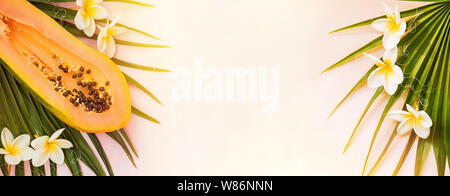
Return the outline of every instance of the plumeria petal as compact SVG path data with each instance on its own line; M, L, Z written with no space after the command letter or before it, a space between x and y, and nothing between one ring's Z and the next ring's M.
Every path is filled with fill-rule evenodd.
M392 78L393 77L386 77L384 81L384 88L386 92L390 95L392 95L397 91L398 87L398 83L395 82Z
M111 58L115 55L116 49L116 45L114 39L112 37L108 37L107 40L107 46L104 52L103 53L110 58Z
M400 24L401 22L401 16L398 5L396 5L394 9L393 16L394 16L396 20L396 24Z
M387 16L394 16L394 14L392 10L387 4L383 2L382 4L385 12Z
M395 65L393 67L393 72L392 79L395 83L400 84L403 82L404 78L403 72L401 68L399 66Z
M46 148L46 145L49 139L49 137L47 136L43 136L39 137L35 139L31 142L31 146L36 150L41 150Z
M83 5L86 0L76 0L76 5L80 7Z
M386 50L383 56L383 59L384 63L389 63L389 65L394 65L396 63L398 55L398 51L397 47L395 47L389 50Z
M18 165L22 160L21 156L19 155L12 155L6 154L4 158L5 158L5 162L10 165Z
M386 18L382 19L379 19L373 22L372 24L372 28L379 32L385 33L388 29L388 19L384 19Z
M116 44L114 38L114 36L118 35L126 31L124 30L126 29L119 27L114 27L117 22L119 17L118 17L114 19L114 20L110 25L109 21L108 21L105 27L101 29L101 31L97 39L97 47L99 51L103 53L107 56L111 58L115 55L116 51Z
M110 25L110 21L108 20L107 19L106 24L104 28L106 31L108 29Z
M122 14L121 12L117 17L114 18L110 25L108 25L110 28L115 27L119 20Z
M54 141L59 147L65 149L72 148L73 146L73 145L70 141L63 139L58 139Z
M91 1L95 4L99 4L103 2L103 0L93 0Z
M415 118L418 118L420 114L419 113L419 112L410 105L408 104L406 104L407 109L410 113L414 115Z
M49 138L46 136L35 139L32 143L32 146L36 148L36 153L34 153L33 160L33 165L37 165L39 166L44 164L50 159L57 164L62 164L64 161L64 154L62 150L62 148L72 148L73 144L69 141L64 139L58 139L61 135L65 129L64 128L57 131Z
M63 128L58 130L54 133L53 133L49 140L49 142L53 142L54 141L61 136L61 135L65 129L66 128Z
M411 118L410 113L403 111L392 111L388 113L389 118L390 118L397 121L402 122L410 119Z
M8 154L8 153L4 148L0 148L0 154L4 154L2 155Z
M413 128L415 132L419 137L423 139L427 139L429 137L430 133L430 128L428 127L423 126L421 123L416 123L418 122L414 123Z
M64 154L61 148L57 147L54 151L50 153L50 160L51 160L55 163L59 165L63 163L64 163Z
M99 25L97 25L97 27L99 30L99 36L101 32L106 31L106 28L104 28ZM109 21L106 22L109 23ZM106 33L103 34L106 35Z
M13 145L15 145L19 147L26 147L30 145L30 136L25 134L21 135L14 140Z
M368 80L368 86L371 88L377 88L382 86L385 79L385 75L383 71L381 70L384 68L378 68L375 70L369 75Z
M83 32L89 37L92 37L94 35L96 28L94 17L93 19L92 17L88 19L90 20L88 27L84 29L83 28Z
M365 56L373 60L376 65L380 67L384 65L384 62L382 61L378 58L372 55L365 53L364 54Z
M400 25L399 30L396 35L401 37L402 36L406 33L407 28L407 24L406 21L401 21Z
M12 134L9 129L5 127L5 129L4 127L1 133L1 140L4 147L6 147L12 144L14 140L14 138Z
M77 13L74 19L74 22L77 28L81 30L86 29L89 25L90 21L88 16L87 18L87 14L86 16L80 8Z
M35 167L39 167L45 164L49 159L50 154L46 151L36 151L33 156L32 161L32 165Z
M422 119L420 123L425 127L430 128L433 124L432 120L428 114L424 111L420 111L419 114L421 119Z
M75 17L74 22L78 29L82 30L88 37L92 37L95 33L96 28L95 24L95 20L98 20L107 18L108 12L105 8L99 5L98 4L104 1L100 0L77 0L77 4L80 8L77 13Z
M106 35L106 30L102 29L99 34L97 40L97 48L100 52L104 52L107 46Z
M388 32L384 34L383 40L383 44L384 48L388 50L392 49L397 46L398 43L400 42L401 36L400 36L395 33Z
M399 125L397 130L399 135L405 135L410 132L413 128L413 121L411 120L407 120L402 122L401 121L400 125Z
M89 9L89 13L90 13L94 14L90 17L92 17L96 20L98 20L105 19L108 15L108 11L106 10L107 9L101 6L95 5L88 8Z
M21 150L22 153L21 154L22 161L28 161L32 159L35 153L35 152L32 148L28 147L23 147Z
M389 112L389 117L401 122L398 128L398 131L399 135L405 135L405 134L410 132L412 128L418 137L425 139L429 137L430 133L430 128L433 124L432 120L429 116L425 111L419 111L419 112L410 105L406 103L406 107L408 111L408 112L401 111L397 111Z

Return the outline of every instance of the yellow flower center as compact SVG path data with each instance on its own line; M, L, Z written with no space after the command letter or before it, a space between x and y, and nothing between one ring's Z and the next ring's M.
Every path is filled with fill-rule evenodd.
M16 147L18 146L14 145L8 145L7 147L6 145L5 151L8 152L8 155L15 156L20 154L20 149Z
M419 115L416 117L413 113L409 112L407 113L409 114L405 114L404 118L406 119L410 119L408 120L412 123L418 123L423 121L424 120L422 116L420 115Z
M57 142L54 141L50 142L47 141L44 146L45 148L46 150L47 148L47 152L55 152L59 146Z
M98 5L92 0L86 0L82 6L81 8L86 15L89 16L94 16L95 14L95 9L92 8L92 6Z
M387 59L383 59L382 64L381 62L377 62L376 65L381 68L384 72L392 72L393 74L393 62L391 62L391 61Z
M389 78L394 75L394 69L393 64L390 60L384 59L383 58L383 62L378 62L376 65L382 69L380 71L384 73L386 78Z
M422 122L423 120L422 116L418 115L420 116L416 117L412 114L409 115L411 115L411 119L413 119L415 123L416 122Z
M388 21L387 24L387 28L390 33L394 33L399 31L400 29L400 24L402 23L397 24L397 18L395 16L389 15L387 17Z
M110 38L114 36L115 34L115 32L113 28L112 27L108 27L107 32L107 38Z

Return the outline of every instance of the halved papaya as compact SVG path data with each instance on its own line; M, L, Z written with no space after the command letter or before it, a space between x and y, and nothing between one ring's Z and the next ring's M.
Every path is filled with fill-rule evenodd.
M108 57L86 45L64 29L54 20L25 0L2 0L0 4L0 59L7 64L10 72L44 105L55 115L67 124L82 131L94 133L99 132L109 132L122 128L129 122L131 114L131 106L129 89L125 78L120 70Z

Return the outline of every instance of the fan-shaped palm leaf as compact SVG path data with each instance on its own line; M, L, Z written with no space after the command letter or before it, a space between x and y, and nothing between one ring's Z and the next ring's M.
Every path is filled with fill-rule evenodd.
M368 160L371 155L372 148L376 140L382 125L388 113L394 104L399 100L402 95L406 94L406 99L405 104L413 105L418 104L420 108L430 114L434 124L431 130L431 136L427 139L419 139L417 147L415 166L415 175L420 175L422 169L426 158L432 148L434 149L437 165L439 175L444 175L446 162L450 155L450 105L447 100L450 98L450 76L448 47L450 43L450 1L427 1L423 0L423 2L435 2L415 9L402 12L402 17L409 17L407 34L402 39L399 45L400 54L396 64L401 66L406 77L404 82L395 94L388 99L370 144L370 148L363 169L363 175L366 174ZM329 71L346 63L360 56L364 53L377 48L381 46L381 36L325 70ZM417 137L413 132L408 142L393 174L397 175L401 168ZM390 139L387 142L384 149L368 174L373 175L389 148L396 135L396 131L397 127L392 132ZM372 71L373 66L361 79L342 101L339 103L338 107L361 85L367 80L368 74ZM376 17L332 32L336 32L362 26L369 25L375 20L383 17ZM354 131L355 133L367 111L380 93L380 89L378 89L366 107Z

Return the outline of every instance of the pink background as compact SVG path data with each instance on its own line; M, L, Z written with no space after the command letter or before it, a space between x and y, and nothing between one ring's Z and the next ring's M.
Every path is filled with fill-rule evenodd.
M100 137L117 175L360 175L370 141L386 97L375 103L374 109L369 112L348 152L344 156L342 152L353 128L374 90L363 87L343 105L330 120L327 116L348 91L371 66L370 60L362 58L325 74L321 74L322 70L379 35L370 28L366 28L330 35L330 31L356 22L384 14L380 0L255 0L165 0L161 1L144 1L154 4L156 8L141 8L136 6L113 3L105 3L113 16L123 12L121 22L147 31L163 39L160 43L170 45L171 49L146 49L120 46L118 57L146 65L172 69L178 67L192 68L193 61L198 58L204 59L204 66L224 67L233 65L244 66L280 66L280 103L278 112L270 114L261 113L257 104L244 104L176 103L172 98L172 88L178 82L168 73L157 73L123 69L135 77L160 98L165 106L159 105L137 90L132 88L133 103L161 121L161 125L152 124L134 115L126 129L140 155L135 169L119 146L102 133ZM377 175L391 175L408 137L398 137ZM393 121L387 120L375 145L374 156L379 153L392 129ZM413 175L414 156L409 156L400 174ZM402 10L419 6L423 3L385 1L392 6L397 2ZM122 38L143 42L159 43L130 32ZM431 155L423 175L436 175L434 159ZM61 170L60 174L67 174L67 170ZM416 155L414 150L410 155ZM91 174L87 169L85 174Z

